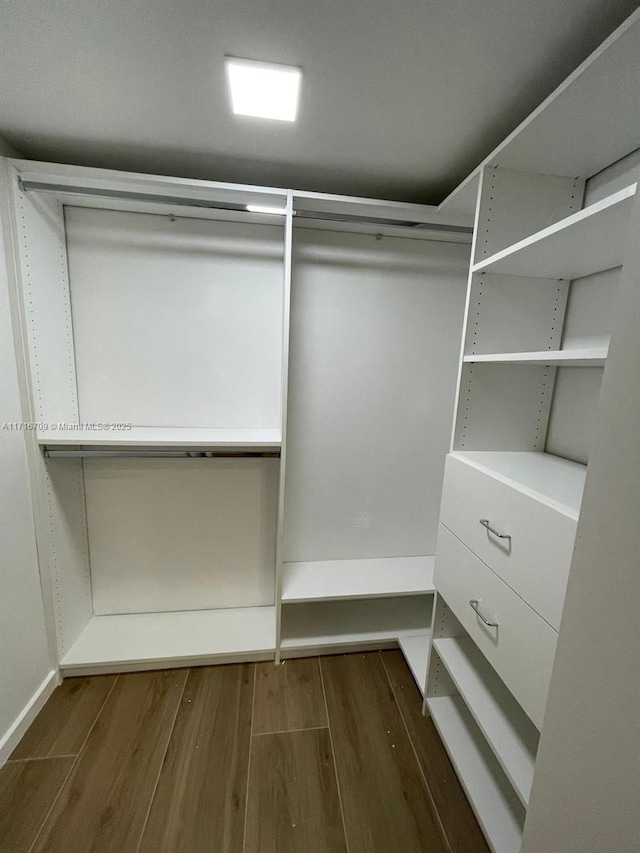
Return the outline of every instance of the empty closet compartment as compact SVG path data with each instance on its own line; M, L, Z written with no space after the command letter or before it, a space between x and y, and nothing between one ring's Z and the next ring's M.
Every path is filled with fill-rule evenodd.
M431 619L433 561L444 460L449 441L469 247L458 242L393 236L389 227L384 235L306 227L293 231L291 328L283 564L281 587L281 650L283 656L336 649L400 643L423 690Z
M52 193L29 189L27 180L16 189L16 209L22 220L19 249L24 283L23 305L41 457L39 472L40 506L50 532L47 542L61 668L65 672L92 672L219 659L230 660L272 656L275 648L275 572L286 321L288 306L284 257L284 216L259 216L246 212L251 193L205 190L206 206L179 196L180 187L162 185L162 192L178 196L160 200L152 179L125 177L127 202L98 191L66 195L67 188Z

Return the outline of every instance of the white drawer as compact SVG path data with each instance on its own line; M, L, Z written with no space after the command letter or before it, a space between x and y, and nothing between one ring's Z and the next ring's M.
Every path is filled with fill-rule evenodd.
M437 590L536 726L540 728L542 723L558 634L442 524L439 528L436 553L435 584ZM472 608L469 601L477 601L479 609L488 621L496 623L498 627L488 627Z
M534 609L558 631L560 623L577 524L572 517L506 484L452 456L447 456L440 520ZM497 532L510 535L511 539L502 539L480 524L481 519L486 520Z

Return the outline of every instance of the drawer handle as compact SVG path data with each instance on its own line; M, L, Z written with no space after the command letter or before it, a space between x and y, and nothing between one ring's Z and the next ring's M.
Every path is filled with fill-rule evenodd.
M497 622L492 622L487 619L481 611L479 605L479 600L469 600L469 604L474 611L484 623L486 625L489 627L495 628L499 627Z
M489 519L480 519L479 523L484 527L491 533L500 539L511 540L511 535L498 532L497 530L490 525Z

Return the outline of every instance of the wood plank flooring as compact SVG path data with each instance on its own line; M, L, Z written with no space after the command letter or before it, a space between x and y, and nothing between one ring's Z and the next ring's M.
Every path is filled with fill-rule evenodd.
M277 668L269 662L68 679L57 689L0 773L0 853L257 853L487 853L487 847L431 721L421 716L421 698L400 651L289 660Z

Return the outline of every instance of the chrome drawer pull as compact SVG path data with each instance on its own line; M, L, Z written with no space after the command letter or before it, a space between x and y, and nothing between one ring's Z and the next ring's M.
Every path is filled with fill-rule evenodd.
M489 519L480 519L479 523L484 527L491 533L497 537L503 539L511 541L511 535L502 533L499 532L490 525Z
M474 611L487 626L490 627L497 628L499 623L489 621L483 614L480 609L478 600L469 600L469 604Z

